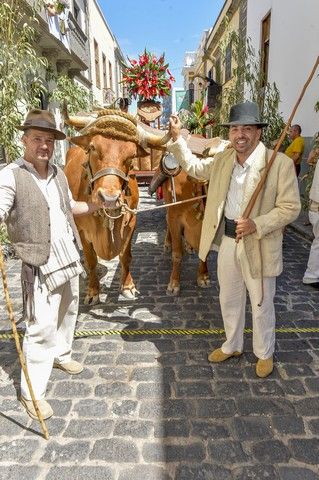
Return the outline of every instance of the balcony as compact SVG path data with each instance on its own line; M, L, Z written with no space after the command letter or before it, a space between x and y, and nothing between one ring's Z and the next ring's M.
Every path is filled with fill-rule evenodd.
M69 71L79 71L88 69L89 63L89 46L87 37L70 12L68 20L69 28L68 35L61 35L59 24L57 21L53 27L51 22L51 32L50 32L47 13L45 7L38 13L38 19L39 23L37 27L37 44L42 50L44 56L50 57L50 53L56 63L62 65L66 65ZM27 8L33 5L33 0L25 0Z

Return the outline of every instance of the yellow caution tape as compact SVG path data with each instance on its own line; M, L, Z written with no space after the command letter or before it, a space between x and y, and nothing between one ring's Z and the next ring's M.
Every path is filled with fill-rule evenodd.
M224 329L142 329L136 330L76 330L73 337L78 338L106 336L119 335L127 336L168 335L178 335L182 336L189 335L221 335L225 333ZM319 327L280 327L276 329L276 333L315 333L319 332ZM0 335L0 340L11 340L14 335L10 332L5 332ZM21 339L24 335L24 330L18 330L18 334ZM250 328L244 329L244 333L252 333L252 329Z

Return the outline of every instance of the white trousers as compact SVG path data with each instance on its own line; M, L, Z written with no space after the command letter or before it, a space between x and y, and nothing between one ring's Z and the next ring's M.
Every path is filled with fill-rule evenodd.
M319 280L319 212L313 212L309 211L309 221L311 222L313 229L314 239L311 246L307 267L306 271L303 277L308 279Z
M23 350L25 357L29 376L36 400L44 399L47 386L52 369L54 360L58 363L65 363L71 360L71 355L73 338L78 311L79 295L79 277L76 276L55 290L50 294L44 284L40 283L38 277L35 278L34 294L35 322L26 321L26 330L23 343ZM21 393L23 397L30 400L31 398L24 374L21 371Z
M218 278L220 286L220 303L226 337L226 340L221 347L223 352L227 354L235 351L242 352L243 350L246 305L247 289L249 294L252 310L253 336L253 351L256 356L261 359L267 359L273 355L275 343L275 321L274 298L276 286L276 277L264 277L263 282L264 295L262 304L259 306L262 296L262 288L261 279L253 279L251 276L247 259L242 240L237 244L234 239L224 235L218 255Z

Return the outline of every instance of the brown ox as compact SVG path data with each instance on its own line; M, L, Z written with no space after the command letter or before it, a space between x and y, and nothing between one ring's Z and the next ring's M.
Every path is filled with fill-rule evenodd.
M82 129L79 136L71 138L71 142L77 145L68 151L66 165L64 170L74 199L81 201L92 201L100 205L101 209L92 214L76 218L76 223L82 240L85 263L88 275L88 285L85 303L90 304L99 302L99 281L96 271L97 257L107 260L114 259L118 254L121 266L121 292L128 298L135 298L136 289L130 272L131 254L131 241L136 222L136 217L134 213L138 203L138 186L134 175L130 174L131 165L134 158L141 153L139 143L145 146L158 146L167 141L168 136L155 136L141 131L134 118L128 114L119 111L105 109L94 116L76 117L68 117L66 113L66 123L78 129Z
M172 269L169 282L166 291L168 295L178 295L180 291L180 283L181 265L183 253L183 246L188 251L194 250L198 252L199 248L203 214L205 205L203 200L196 201L170 207L167 208L167 228L164 246L165 250L171 250L172 254ZM188 176L184 171L182 171L174 177L174 183L177 202L206 194L206 189L205 182L201 182ZM193 152L201 155L207 152L207 156L213 156L218 152L224 150L229 144L229 142L218 137L213 139L197 139L193 137L188 139L188 144ZM197 283L199 287L206 288L210 285L210 281L206 262L199 260L199 264L197 274ZM163 195L165 203L173 203L172 183L170 178L166 178L162 185L163 191Z

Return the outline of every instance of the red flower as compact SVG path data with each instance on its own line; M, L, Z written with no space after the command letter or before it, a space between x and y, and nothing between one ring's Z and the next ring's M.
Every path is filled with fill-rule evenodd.
M128 58L131 66L125 68L122 82L126 84L129 93L135 98L139 96L146 99L167 96L171 89L171 85L175 80L168 68L168 64L165 64L164 57L164 53L159 59L153 54L149 52L145 49L144 53L139 56L139 60L130 59Z

